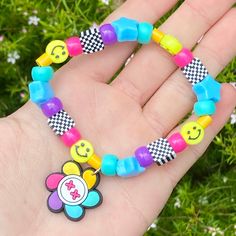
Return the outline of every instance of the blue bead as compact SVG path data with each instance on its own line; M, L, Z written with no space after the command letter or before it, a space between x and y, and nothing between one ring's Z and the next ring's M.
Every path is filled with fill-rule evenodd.
M114 176L116 175L116 171L117 163L118 159L117 156L111 154L107 154L105 155L104 155L102 160L101 169L102 174L109 176Z
M198 83L193 86L193 90L197 97L198 101L207 100L214 100L212 101L217 102L220 100L220 96L221 84L214 79L211 75L207 75L205 78L205 79Z
M36 81L34 81L30 83L29 86L30 97L31 101L39 105L46 102L47 101L53 97L54 97L54 93L52 88L50 84L46 82Z
M139 23L138 28L138 42L142 44L148 44L150 41L152 36L153 26L152 24L145 22L141 22L143 23Z
M212 115L215 113L216 109L215 103L211 100L207 100L203 101L199 101L194 104L194 111L197 116Z
M124 177L128 177L135 176L145 171L145 168L141 167L139 164L139 163L135 157L130 157L123 159L119 160L117 164L117 168L116 171L118 176Z
M32 68L31 74L34 81L40 81L47 82L53 78L53 74L54 72L52 67L51 66L39 67L41 66L36 66Z
M114 28L117 36L117 40L120 42L129 41L136 41L138 36L138 22L135 20L130 19L123 17L111 23Z

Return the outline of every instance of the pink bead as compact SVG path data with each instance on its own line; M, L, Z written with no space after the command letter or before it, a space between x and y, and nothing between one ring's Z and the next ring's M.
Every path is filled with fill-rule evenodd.
M191 51L185 48L183 48L179 53L174 56L173 55L173 59L176 65L182 68L183 67L187 65L192 61L193 57L193 55Z
M72 128L66 132L61 136L60 137L60 138L66 146L70 147L79 140L81 139L81 135L77 129L76 128Z
M76 56L80 54L82 54L83 50L79 37L71 37L69 38L65 41L66 43L69 54L71 57Z
M187 146L187 144L183 138L180 133L175 133L173 134L167 139L169 143L175 152L176 153L178 153L184 150Z

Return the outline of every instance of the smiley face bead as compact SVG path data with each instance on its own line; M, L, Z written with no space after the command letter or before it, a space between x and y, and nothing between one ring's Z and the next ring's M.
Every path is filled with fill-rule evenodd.
M91 143L86 140L80 140L77 142L71 147L70 152L72 157L76 162L81 163L85 163L92 157L94 153L94 149Z
M196 122L188 122L182 127L181 132L180 132L184 139L186 143L191 145L195 145L201 142L204 136L204 130L201 125Z
M53 63L57 63L58 64L63 62L67 59L69 54L67 48L66 43L60 40L53 40L47 45L46 50L46 54L49 56Z

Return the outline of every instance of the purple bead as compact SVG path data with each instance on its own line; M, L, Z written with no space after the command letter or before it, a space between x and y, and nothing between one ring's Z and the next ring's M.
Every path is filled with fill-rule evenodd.
M58 112L63 109L63 106L61 100L56 97L54 97L50 99L46 102L42 104L41 105L42 112L43 112L45 116L50 117L57 113Z
M147 167L153 164L154 162L153 158L150 153L148 149L146 148L148 147L143 146L136 149L135 153L135 157L136 157L140 165L140 166L145 167Z
M105 45L109 45L113 44L117 42L117 38L115 30L111 24L105 24L103 25L99 28L99 32L100 31L102 38L103 42Z

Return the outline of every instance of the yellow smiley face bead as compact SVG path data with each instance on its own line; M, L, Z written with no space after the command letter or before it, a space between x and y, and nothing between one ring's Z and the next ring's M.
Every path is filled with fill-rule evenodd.
M86 140L80 140L77 142L71 147L70 152L72 157L76 162L81 163L85 163L92 157L94 153L94 149L91 143Z
M66 43L64 41L58 40L53 40L47 45L46 50L46 54L49 56L53 63L57 63L58 64L63 62L67 59L69 54L67 48Z
M182 127L180 132L186 143L190 145L195 145L201 142L204 136L204 130L202 126L196 122L188 122Z

